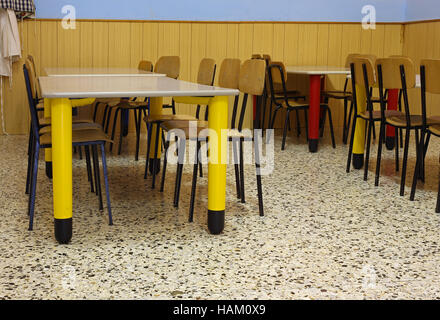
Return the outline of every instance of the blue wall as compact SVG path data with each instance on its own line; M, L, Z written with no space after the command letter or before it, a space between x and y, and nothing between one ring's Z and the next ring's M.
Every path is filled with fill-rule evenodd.
M440 19L440 0L407 0L406 19L407 21L428 20L436 19Z
M75 6L78 19L107 19L136 20L178 20L201 21L302 21L361 22L362 18L361 10L364 5L375 5L377 12L377 22L401 22L405 21L406 0L261 0L124 0L35 0L38 18L63 18L61 8L68 4ZM439 0L429 0L434 3ZM420 0L411 0L417 2Z

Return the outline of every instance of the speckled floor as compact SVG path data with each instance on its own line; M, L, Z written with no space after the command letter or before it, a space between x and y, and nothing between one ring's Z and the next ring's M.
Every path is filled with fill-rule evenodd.
M375 165L372 160L369 181L364 183L361 171L345 172L347 148L338 141L338 148L333 150L327 141L322 143L318 154L309 154L304 139L289 138L286 152L280 152L280 138L276 138L276 165L274 174L263 178L266 217L259 217L256 195L254 166L246 167L247 204L243 205L236 200L232 166L228 170L228 185L226 227L223 235L213 236L208 233L206 223L206 178L200 179L194 224L187 223L191 175L191 166L185 166L180 210L173 209L172 200L175 166L170 166L165 195L150 189L150 179L146 183L143 178L144 161L134 162L132 139L121 156L110 156L108 169L115 226L108 226L106 212L99 212L97 198L89 192L84 161L74 158L74 235L71 245L59 245L54 241L51 186L44 174L44 162L40 163L34 232L27 231L27 198L24 194L27 138L23 136L0 136L0 298L7 299L398 299L440 298L440 234L440 217L434 211L438 182L440 141L434 139L427 157L427 182L419 187L416 202L409 202L409 190L414 164L414 148L411 148L406 197L398 197L400 176L394 173L393 152L386 151L380 188L375 188L373 178ZM372 159L376 158L374 145Z

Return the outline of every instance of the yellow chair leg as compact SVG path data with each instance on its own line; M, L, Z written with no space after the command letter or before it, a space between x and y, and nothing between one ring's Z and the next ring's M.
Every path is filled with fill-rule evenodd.
M356 127L353 145L353 165L355 169L360 169L363 167L364 163L365 133L366 125L366 121L360 118L359 117L356 123ZM358 114L363 114L366 110L366 96L365 87L356 85L357 102Z
M69 99L53 99L51 102L52 147L53 173L53 194L54 212L55 236L58 242L64 244L68 243L71 239L72 235L72 146L72 107Z
M217 150L210 150L208 170L208 228L212 234L219 234L224 230L225 212L226 190L226 172L227 166L226 162L227 146L228 141L225 131L228 127L228 97L215 97L210 100L209 109L210 113L209 120L210 135L209 136L210 148L216 148Z

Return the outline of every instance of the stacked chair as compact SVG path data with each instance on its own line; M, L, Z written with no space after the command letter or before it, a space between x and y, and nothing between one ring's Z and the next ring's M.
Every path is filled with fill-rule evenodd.
M38 162L40 149L51 148L52 139L51 134L50 125L42 126L38 117L37 112L36 98L34 90L36 83L33 77L32 64L28 59L23 67L23 69L30 112L31 116L31 126L30 149L28 161L28 170L26 188L29 192L29 202L28 206L29 224L29 230L33 230L33 226L37 179L38 167ZM94 173L96 184L96 191L99 198L99 209L103 210L99 163L98 156L98 146L101 148L103 168L109 220L109 225L113 224L110 199L104 143L111 142L100 127L93 126L88 123L73 123L72 140L74 147L84 147L86 151L87 169L89 180L93 181L91 168L89 148L91 147L92 151L94 167Z

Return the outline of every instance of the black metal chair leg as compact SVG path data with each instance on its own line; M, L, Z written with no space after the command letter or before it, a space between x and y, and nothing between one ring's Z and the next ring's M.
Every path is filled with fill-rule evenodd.
M380 173L381 167L381 159L382 153L383 143L385 139L385 132L386 124L381 121L381 123L379 135L378 154L377 155L376 174L375 179L375 185L376 187L379 186Z
M286 118L284 127L283 134L282 146L281 150L285 150L286 139L287 135L287 131L290 119L289 114L290 116L290 110L287 110L286 114Z
M82 147L80 146L78 147L79 159L82 160L83 158L82 151Z
M364 167L364 181L367 181L368 179L369 162L370 156L371 140L372 130L372 126L374 125L372 121L367 121L368 126L367 141L367 145L365 162Z
M239 147L240 155L240 175L241 189L240 193L241 197L241 203L246 203L245 198L245 189L244 170L244 156L243 143L243 139L240 139L240 149Z
M106 194L107 206L109 222L109 225L113 225L112 212L111 207L110 194L108 178L107 164L106 159L105 150L105 146L104 142L101 146L102 161L104 177L105 186Z
M28 150L28 163L27 172L26 185L25 194L29 194L30 190L30 184L32 172L31 168L32 168L34 150L35 142L36 144L34 137L32 136L34 135L30 136Z
M33 159L32 171L31 184L30 192L28 209L29 221L29 231L33 231L33 224L36 194L36 190L38 171L38 164L40 147L37 141L35 144Z
M153 127L151 123L149 126L147 124L147 146L146 163L145 168L144 179L147 179L148 173L148 169L150 157L150 151L151 145L152 133Z
M113 108L110 108L108 112L107 121L106 120L105 130L106 135L109 131L110 122L112 113L113 112Z
M234 162L235 177L236 185L237 199L241 199L241 188L240 179L239 158L237 149L237 145L238 141L236 139L232 139L233 152Z
M119 108L117 108L115 113L114 118L112 132L111 140L114 141L116 129L116 124L119 113L122 110ZM110 146L110 151L112 151L114 142L112 142ZM122 128L121 129L122 131Z
M396 144L395 151L395 166L396 172L399 172L399 135L399 130L396 126L395 131L395 146Z
M336 147L335 137L333 124L331 111L330 108L326 107L327 111L327 113L329 120L330 131L331 135L332 143L333 148L335 149Z
M141 128L141 117L142 117L141 113L141 109L137 109L139 110L134 110L135 117L136 123L135 122L136 130L136 148L135 161L138 161L139 159L139 153Z
M198 161L199 172L200 178L203 178L203 164L200 158L200 161ZM201 147L201 143L199 140L197 143L197 147L200 151Z
M263 217L264 215L263 194L262 186L261 173L260 153L259 146L258 136L256 135L255 134L254 141L255 161L256 169L257 189L258 196L259 210L260 216Z
M97 194L99 198L99 210L102 211L103 211L103 203L101 185L100 174L99 161L97 149L97 147L96 145L92 145L92 151L93 155L94 167L96 178L96 184Z
M110 105L106 105L104 110L102 122L102 127L104 127L105 126L108 114L109 107L111 109L109 106Z
M160 192L164 192L164 187L166 175L166 171L167 167L168 156L169 142L166 142L164 149L164 162L163 166L162 179L161 183Z
M179 140L181 140L179 144L180 144L178 150L178 163L176 177L175 194L174 207L177 208L179 207L180 194L181 188L181 183L182 179L184 162L185 152L185 143L186 143L185 139L180 138Z
M152 181L152 189L155 189L155 185L156 177L158 172L157 168L158 156L159 143L160 131L160 126L157 122L156 127L156 131L154 157L154 164L155 168L153 168L153 171L152 176L153 174Z
M423 155L423 149L421 145L423 144L423 140L422 137L419 141L418 137L419 135L417 129L415 130L416 134L416 142L415 140L416 146L416 163L414 171L413 179L410 196L410 201L414 201L415 199L415 195L418 181L420 177L421 167L422 169Z
M200 141L197 141L197 146L195 156L193 171L192 184L191 196L190 201L189 218L189 222L191 223L193 222L194 210L195 199L197 184L198 166L199 160L198 162L198 157L200 149Z
M353 114L354 108L353 101L351 101L350 105L350 109L348 117L347 129L345 139L344 144L346 144L348 143L348 139L350 131L350 127L351 119Z
M122 142L125 132L125 110L121 110L120 117L120 133L119 142L118 151L118 155L121 155L122 147Z
M299 111L300 110L296 109L296 116L297 132L297 137L300 137L301 133L301 127L299 117Z
M90 150L88 145L87 145L84 147L85 151L86 161L88 178L90 183L91 188L91 192L94 193L94 184L92 174L91 164L90 155Z
M346 172L348 173L350 172L352 156L353 152L354 137L355 133L357 117L358 116L354 115L353 120L351 135L349 149L348 157L347 162Z
M344 108L343 125L343 130L342 139L344 144L346 144L346 140L345 139L347 132L347 122L348 104L348 99L346 98L344 98Z
M404 154L402 170L401 182L400 191L400 196L404 196L405 190L406 173L407 167L408 154L409 148L410 132L411 130L407 128L406 130L405 143L404 150Z
M307 109L304 109L305 119L306 136L306 141L309 141L309 127L308 116L307 111L308 113Z

